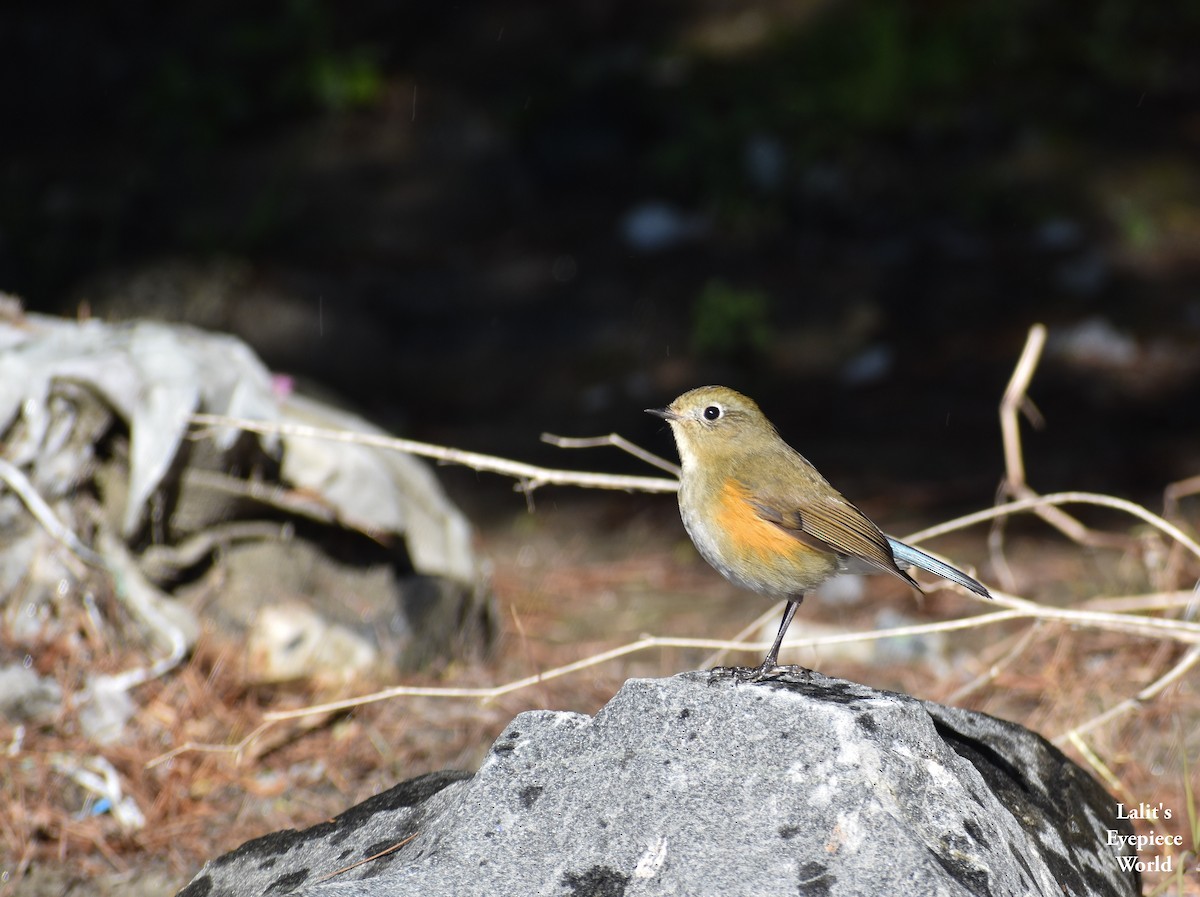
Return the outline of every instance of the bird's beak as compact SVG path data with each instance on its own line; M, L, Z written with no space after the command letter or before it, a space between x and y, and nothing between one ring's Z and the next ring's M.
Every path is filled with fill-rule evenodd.
M680 416L669 408L663 409L645 409L645 412L659 417L668 421L679 420Z

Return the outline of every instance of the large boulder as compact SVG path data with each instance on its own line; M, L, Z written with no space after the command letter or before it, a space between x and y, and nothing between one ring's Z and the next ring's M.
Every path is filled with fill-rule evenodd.
M830 895L1131 895L1141 893L1138 873L1123 871L1108 831L1131 832L1112 798L1087 774L1039 736L1010 722L818 675L798 672L753 685L697 672L662 680L632 680L595 716L537 710L518 715L498 738L478 773L439 773L410 780L308 830L279 832L249 842L206 865L179 897L218 897L268 894L457 897L461 895L809 894Z

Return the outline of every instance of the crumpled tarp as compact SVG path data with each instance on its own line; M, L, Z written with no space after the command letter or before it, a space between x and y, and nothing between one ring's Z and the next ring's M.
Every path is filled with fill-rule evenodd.
M195 411L270 422L286 421L386 435L360 418L318 402L275 389L271 374L246 345L233 337L184 326L145 321L117 324L29 315L17 322L0 321L0 433L4 438L2 456L19 467L30 468L33 482L57 498L74 486L91 460L91 445L80 445L73 461L45 464L65 442L73 421L62 419L67 409L52 399L55 384L70 383L95 392L125 422L130 434L129 487L121 522L122 535L130 539L144 522L148 504L176 458ZM344 524L370 532L404 536L418 572L472 583L478 576L466 519L450 504L426 464L412 457L371 447L286 436L262 438L265 449L281 457L283 481L318 495ZM212 436L219 450L228 450L239 431L219 427Z
M24 425L16 438L6 437L5 457L18 466L35 468L34 481L58 494L64 481L45 476L37 467L55 428L70 427L70 422L57 419L51 391L56 383L70 382L94 391L127 423L131 437L129 496L122 522L122 534L129 538L142 522L147 501L159 486L176 455L193 413L204 408L214 413L272 421L280 418L279 402L273 394L270 374L247 346L233 337L152 322L109 325L96 320L74 321L29 315L18 326L0 321L0 435L8 432L19 416ZM227 450L238 434L230 429L219 435L218 447Z
M398 640L382 653L405 666L425 662L455 644L469 650L490 639L492 609L472 547L470 526L421 459L375 447L291 435L249 436L230 426L189 430L194 412L387 435L360 418L324 403L294 395L286 378L275 378L239 339L186 326L147 321L112 324L27 315L0 307L0 459L27 482L24 499L12 482L0 484L0 527L7 543L0 555L0 611L6 593L51 596L71 574L63 554L47 548L62 543L94 566L94 549L118 534L143 575L166 595L209 585L227 605L226 621L238 631L251 627L259 606L300 598L340 625L364 631L368 642L385 629ZM29 507L30 488L74 539L54 533ZM353 561L334 547L346 541L337 529L363 534ZM4 618L37 624L38 615L7 608ZM121 566L116 557L103 561L110 574ZM206 564L215 571L210 584L200 580ZM181 602L166 601L160 608L174 611ZM386 546L404 546L399 558Z

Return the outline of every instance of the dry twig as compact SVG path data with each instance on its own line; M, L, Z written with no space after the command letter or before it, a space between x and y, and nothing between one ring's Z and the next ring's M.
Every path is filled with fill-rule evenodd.
M544 432L541 436L542 441L560 448L573 449L595 448L612 445L649 464L665 471L677 478L682 473L679 466L659 456L645 450L616 433L611 433L606 436L578 438L563 437Z
M999 410L1006 471L1002 487L1003 494L1014 499L1033 499L1039 496L1027 483L1020 432L1019 416L1022 412L1040 427L1042 419L1028 395L1028 389L1045 344L1047 332L1044 325L1036 324L1030 328L1024 348L1004 393ZM1054 505L1034 505L1034 513L1079 544L1103 548L1127 548L1130 543L1129 537L1094 530ZM994 565L1010 591L1017 586L1003 554L1003 517L993 528L989 541Z
M626 491L665 492L677 491L677 481L660 478L616 475L546 468L508 459L405 439L291 423L259 421L208 414L194 414L191 419L194 424L219 428L234 428L266 435L282 435L372 446L428 458L447 464L459 464L481 472L489 472L512 477L518 480L518 489L527 493L546 485L565 485Z

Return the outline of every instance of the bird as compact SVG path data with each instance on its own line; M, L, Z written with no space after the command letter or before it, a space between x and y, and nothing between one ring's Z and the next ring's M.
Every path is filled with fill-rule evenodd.
M644 410L667 421L672 431L681 462L679 505L683 525L702 557L735 586L788 602L776 637L763 662L756 668L733 668L740 677L760 681L779 669L778 654L783 638L806 593L841 573L887 573L921 592L921 587L906 571L915 566L953 582L985 598L991 597L987 589L971 576L899 540L885 535L868 517L832 486L807 459L787 443L753 400L726 386L703 386L680 395L666 408Z

